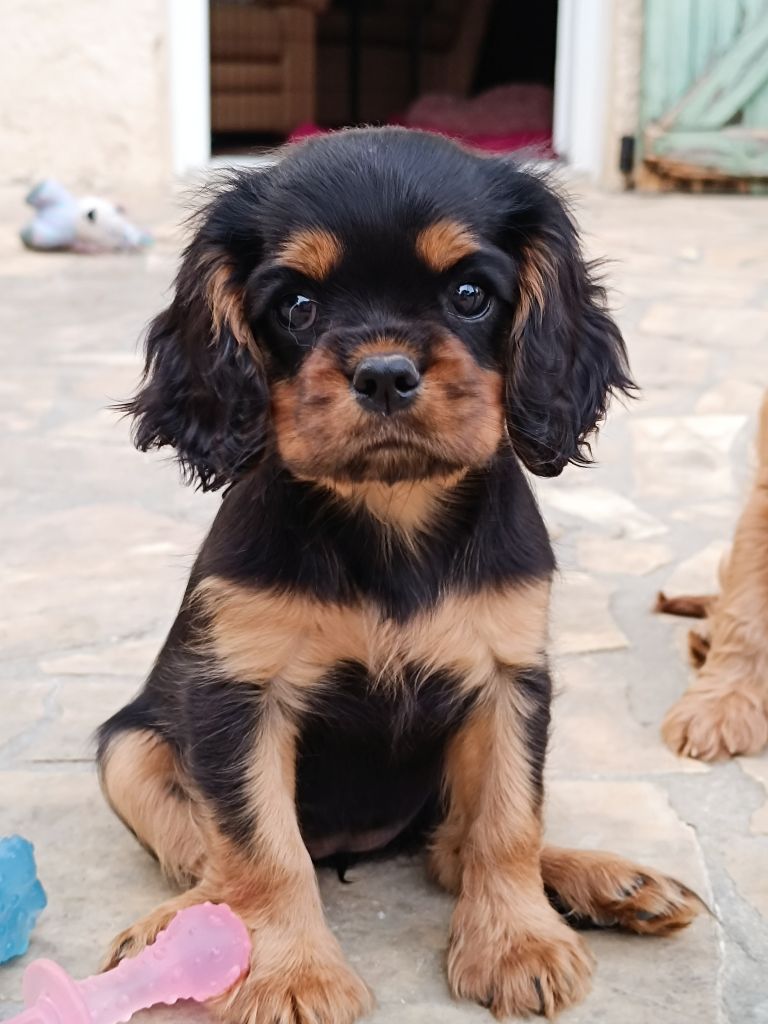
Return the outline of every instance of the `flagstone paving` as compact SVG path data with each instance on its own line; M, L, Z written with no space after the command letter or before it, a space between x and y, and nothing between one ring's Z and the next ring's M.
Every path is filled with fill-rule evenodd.
M557 842L614 849L671 871L702 892L714 911L674 938L650 940L608 933L587 936L600 964L589 1000L562 1017L565 1024L767 1024L768 1011L768 754L711 767L675 758L661 743L658 729L664 711L686 686L685 623L650 614L656 590L710 590L749 478L754 415L768 375L767 201L745 197L604 195L588 192L577 204L589 251L612 259L605 270L643 396L625 407L615 406L597 448L600 465L536 484L561 562L551 631L559 693L549 762L548 831ZM22 188L0 194L0 303L3 560L0 689L0 834L17 831L33 840L49 901L26 958L0 968L0 1018L18 1009L22 969L33 956L52 956L77 976L92 973L109 938L168 892L154 864L102 804L93 770L91 730L137 689L174 615L195 549L214 514L219 498L186 492L163 456L139 456L128 443L128 426L105 407L131 391L139 366L135 343L145 321L164 301L176 262L181 209L171 196L134 196L131 213L156 227L155 249L140 257L34 255L20 249L13 233L23 217ZM374 1024L458 1024L491 1019L482 1008L450 1002L442 972L450 901L427 883L419 859L356 867L346 887L325 871L320 882L332 927L379 998ZM147 1022L207 1021L205 1010L180 1007L145 1014Z

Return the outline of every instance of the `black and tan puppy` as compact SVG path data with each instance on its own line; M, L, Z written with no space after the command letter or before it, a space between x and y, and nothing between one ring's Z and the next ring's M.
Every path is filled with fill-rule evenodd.
M168 872L192 886L116 939L111 960L137 952L181 906L208 899L228 902L251 928L254 949L250 974L220 1004L225 1018L255 1024L347 1024L371 1008L371 994L347 963L323 916L312 860L358 856L424 838L435 878L457 896L446 965L453 993L488 1005L496 1015L555 1012L585 996L593 964L587 947L559 913L659 934L687 924L700 908L696 896L672 879L612 856L541 846L542 783L551 690L546 658L548 602L554 555L521 464L548 476L587 458L586 439L603 415L610 391L630 389L622 340L579 249L576 231L562 203L543 181L506 160L474 156L444 139L397 129L343 132L293 148L271 169L234 176L203 212L177 278L175 298L148 330L146 380L129 407L139 448L172 445L188 478L209 489L228 485L221 508L196 562L178 617L141 694L101 729L99 759L105 792L114 809Z

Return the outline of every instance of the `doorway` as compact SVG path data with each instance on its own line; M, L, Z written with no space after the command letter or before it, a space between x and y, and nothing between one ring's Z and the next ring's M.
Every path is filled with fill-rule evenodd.
M242 30L242 42L235 42L234 68L217 70L218 91L246 94L234 106L255 114L275 113L278 91L294 105L279 109L281 120L264 116L224 130L211 113L213 66L218 51L214 29L214 5L258 11L259 2L213 0L169 0L170 22L169 38L171 109L174 166L178 174L205 164L211 154L239 154L279 143L298 132L332 127L347 120L351 75L349 66L350 18L357 19L355 31L368 68L377 32L381 41L380 59L391 63L367 87L377 106L362 111L369 124L414 117L413 105L428 94L451 39L460 41L465 89L456 96L459 64L442 61L454 92L428 102L437 106L440 119L455 118L460 133L467 110L453 108L484 93L519 85L529 94L525 103L498 102L504 117L531 109L531 87L539 91L534 113L540 137L542 124L552 125L553 149L569 163L597 178L603 166L612 18L610 0L594 0L576 13L577 0L544 0L540 3L521 5L500 1L429 0L424 9L437 5L471 10L474 29L482 25L481 38L446 34L446 21L438 31L423 21L418 31L419 47L403 47L402 22L398 37L396 21L388 27L390 45L384 46L384 22L362 23L354 9L369 0L315 0L316 10L302 4L311 13L312 23L284 22L284 38L293 40L289 46L269 32L258 35L259 61L248 48L256 33ZM412 12L413 0L370 0L381 12ZM278 89L283 71L294 76L284 89ZM436 111L422 106L414 112L425 119ZM435 59L430 67L428 43Z
M508 149L532 144L551 149L558 0L540 0L535 4L511 4L506 0L319 0L314 4L268 5L240 0L210 0L212 152L240 153L315 131L327 130L350 124L401 124L441 131L490 148Z

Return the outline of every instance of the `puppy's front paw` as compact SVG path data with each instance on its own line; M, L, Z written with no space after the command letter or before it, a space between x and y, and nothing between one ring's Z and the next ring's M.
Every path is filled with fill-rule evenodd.
M544 912L541 931L534 928L517 930L512 922L503 925L490 921L479 930L475 912L466 913L458 906L448 957L448 977L453 994L459 998L471 999L489 1008L498 1019L514 1016L543 1015L550 1018L560 1011L582 1000L589 991L594 961L591 953L582 939L556 917Z
M288 961L270 975L264 975L263 966L254 956L250 973L223 997L213 1002L213 1008L222 1021L244 1024L351 1024L372 1010L374 1004L371 993L363 981L341 958L314 959L298 963Z
M691 689L669 710L662 726L662 736L669 747L677 754L710 761L742 754L757 754L768 744L768 715L761 692L747 684L741 684L729 689L712 691Z

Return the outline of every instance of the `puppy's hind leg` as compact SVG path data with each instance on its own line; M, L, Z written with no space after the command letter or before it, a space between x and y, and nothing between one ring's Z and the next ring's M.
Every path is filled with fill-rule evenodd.
M696 893L681 883L653 869L642 866L613 854L599 851L569 849L545 846L541 854L541 867L544 884L552 905L575 927L617 927L640 934L665 935L687 926L706 906Z
M101 785L110 806L146 849L157 859L166 875L181 886L187 886L201 875L205 861L203 840L195 819L193 803L185 787L182 773L173 750L157 733L149 729L121 731L104 738L98 757Z
M373 1007L370 992L346 961L337 940L325 920L314 867L300 831L296 807L296 770L298 727L290 714L256 687L217 681L191 691L189 769L201 794L200 826L206 857L199 884L165 903L121 933L114 941L106 962L111 967L124 957L138 954L183 907L206 901L227 903L241 918L251 934L252 955L249 973L211 1007L223 1020L253 1024L350 1024ZM226 725L230 745L220 743Z

